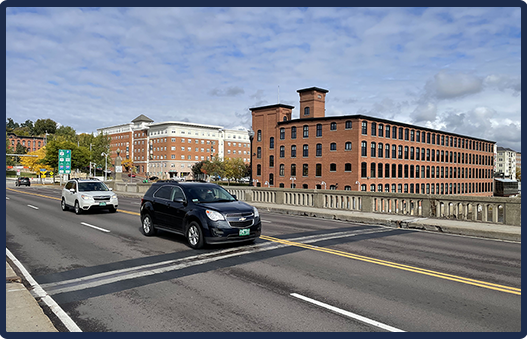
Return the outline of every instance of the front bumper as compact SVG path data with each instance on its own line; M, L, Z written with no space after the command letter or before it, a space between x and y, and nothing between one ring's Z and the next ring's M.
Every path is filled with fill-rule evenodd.
M253 240L257 238L261 235L261 223L259 219L255 224L249 227L241 228L231 227L226 221L210 222L208 225L208 230L205 230L204 239L207 244L222 243L229 243L244 242ZM249 229L249 235L240 235L240 230Z
M79 205L82 209L86 211L90 210L111 209L117 209L118 205L118 201L111 201L113 200L103 202L95 201L91 201L87 200L89 201L81 201Z

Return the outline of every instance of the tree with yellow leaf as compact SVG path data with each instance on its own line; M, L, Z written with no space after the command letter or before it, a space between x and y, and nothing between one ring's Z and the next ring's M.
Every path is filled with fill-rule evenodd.
M23 166L28 167L30 171L33 171L39 173L41 169L45 169L49 171L53 171L53 168L49 166L42 164L38 163L45 157L46 153L45 146L40 149L36 151L28 153L26 154L31 155L37 155L37 157L20 157L22 161L20 161Z

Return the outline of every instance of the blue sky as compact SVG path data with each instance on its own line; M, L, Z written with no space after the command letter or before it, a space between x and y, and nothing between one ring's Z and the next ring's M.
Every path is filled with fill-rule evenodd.
M250 108L279 102L294 106L293 118L299 117L298 89L316 86L329 90L326 99L326 116L361 114L404 122L495 141L498 145L521 151L521 8L512 8L147 8L6 8L6 116L18 122L48 118L81 132L92 133L98 128L127 123L143 113L155 121L184 121L223 126L227 128L250 127Z

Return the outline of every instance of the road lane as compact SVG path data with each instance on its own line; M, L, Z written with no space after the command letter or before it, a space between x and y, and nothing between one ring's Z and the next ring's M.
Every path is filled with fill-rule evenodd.
M520 296L440 279L391 267L385 267L335 254L340 252L371 257L432 270L446 268L441 273L451 274L468 273L464 276L519 288L521 266L520 245L461 238L453 241L452 237L310 218L275 215L262 211L265 237L292 242L268 251L242 253L200 264L189 257L196 255L247 248L243 246L219 246L200 251L190 251L182 237L164 234L158 237L145 237L140 234L138 216L124 213L95 213L77 216L72 212L61 212L58 201L46 197L24 195L6 190L10 200L6 199L7 247L13 246L30 264L30 271L40 283L54 283L98 273L108 273L119 268L136 268L146 263L157 264L168 259L190 260L194 266L130 279L126 282L105 283L82 291L56 294L59 304L80 323L84 331L233 331L375 331L379 330L293 298L290 293L297 293L407 331L517 331L520 327ZM311 244L329 250L324 252L293 245L293 241L303 241L318 240ZM112 232L107 234L81 226L78 217L87 218L80 221L106 228ZM137 198L120 198L120 206L137 206ZM263 239L257 242L256 246L272 244ZM29 212L28 203L40 208ZM204 325L202 318L212 319Z

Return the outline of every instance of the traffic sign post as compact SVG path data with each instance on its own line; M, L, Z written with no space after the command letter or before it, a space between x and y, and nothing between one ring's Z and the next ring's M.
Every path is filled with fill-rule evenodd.
M59 173L61 176L61 186L62 184L62 175L71 173L71 150L65 150L59 149L58 160Z

